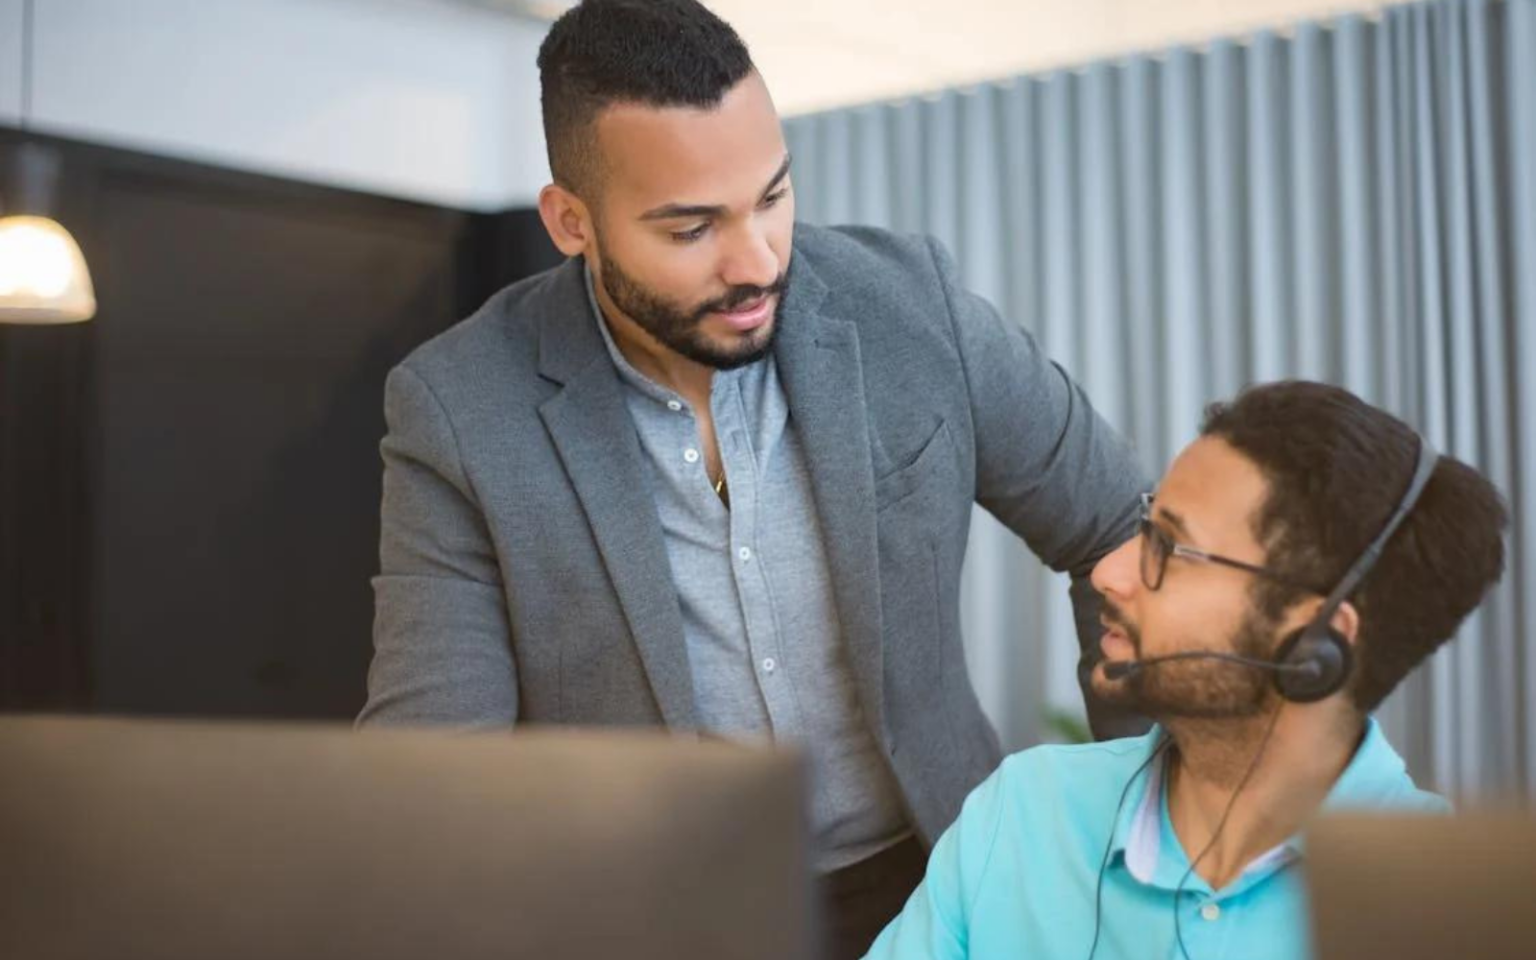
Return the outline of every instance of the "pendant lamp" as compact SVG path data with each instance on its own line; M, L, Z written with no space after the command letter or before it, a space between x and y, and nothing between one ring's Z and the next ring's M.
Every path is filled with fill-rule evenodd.
M59 167L57 153L45 145L26 140L14 151L10 189L0 196L0 298L0 323L27 324L62 324L89 320L95 315L96 304L88 268L79 247L69 232L49 215L57 184ZM20 129L25 136L30 127L35 21L34 0L25 0L24 9Z

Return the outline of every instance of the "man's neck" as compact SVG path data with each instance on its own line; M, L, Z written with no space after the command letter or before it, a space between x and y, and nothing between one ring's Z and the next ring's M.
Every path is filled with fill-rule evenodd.
M1251 718L1212 720L1173 719L1165 724L1175 744L1168 780L1169 819L1185 851L1193 859L1211 845L1195 871L1216 890L1233 881L1250 862L1296 833L1319 807L1353 757L1361 739L1362 721L1343 705L1321 704L1303 707L1292 705ZM1215 833L1230 803L1231 811L1217 838Z
M634 369L654 382L679 394L696 409L708 407L714 369L675 352L660 342L641 326L621 312L608 298L605 291L599 285L597 295L602 321L606 323L619 351Z

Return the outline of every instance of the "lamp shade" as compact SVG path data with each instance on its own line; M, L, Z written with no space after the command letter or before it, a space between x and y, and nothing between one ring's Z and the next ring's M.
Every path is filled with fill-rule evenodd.
M78 245L68 231L55 221L45 217L24 215L0 217L0 323L37 324L61 324L90 320L96 312L96 303L87 265Z

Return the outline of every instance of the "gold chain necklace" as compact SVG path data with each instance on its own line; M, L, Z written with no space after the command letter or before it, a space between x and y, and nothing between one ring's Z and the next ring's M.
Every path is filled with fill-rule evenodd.
M726 487L726 471L722 460L721 468L719 478L713 482L712 486L715 493L722 501L728 505L729 501L729 497Z

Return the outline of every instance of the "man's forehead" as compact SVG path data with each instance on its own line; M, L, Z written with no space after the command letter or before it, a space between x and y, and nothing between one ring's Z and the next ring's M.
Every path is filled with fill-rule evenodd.
M1177 518L1182 526L1206 548L1215 549L1224 545L1232 547L1255 544L1250 522L1268 495L1268 483L1255 463L1219 437L1201 437L1184 449L1170 466L1157 490L1156 511Z
M662 107L630 103L615 104L602 111L596 119L597 145L608 184L618 189L641 197L640 202L716 203L729 199L721 194L755 185L760 191L782 162L786 151L781 126L768 94L754 73L731 90L716 108Z

